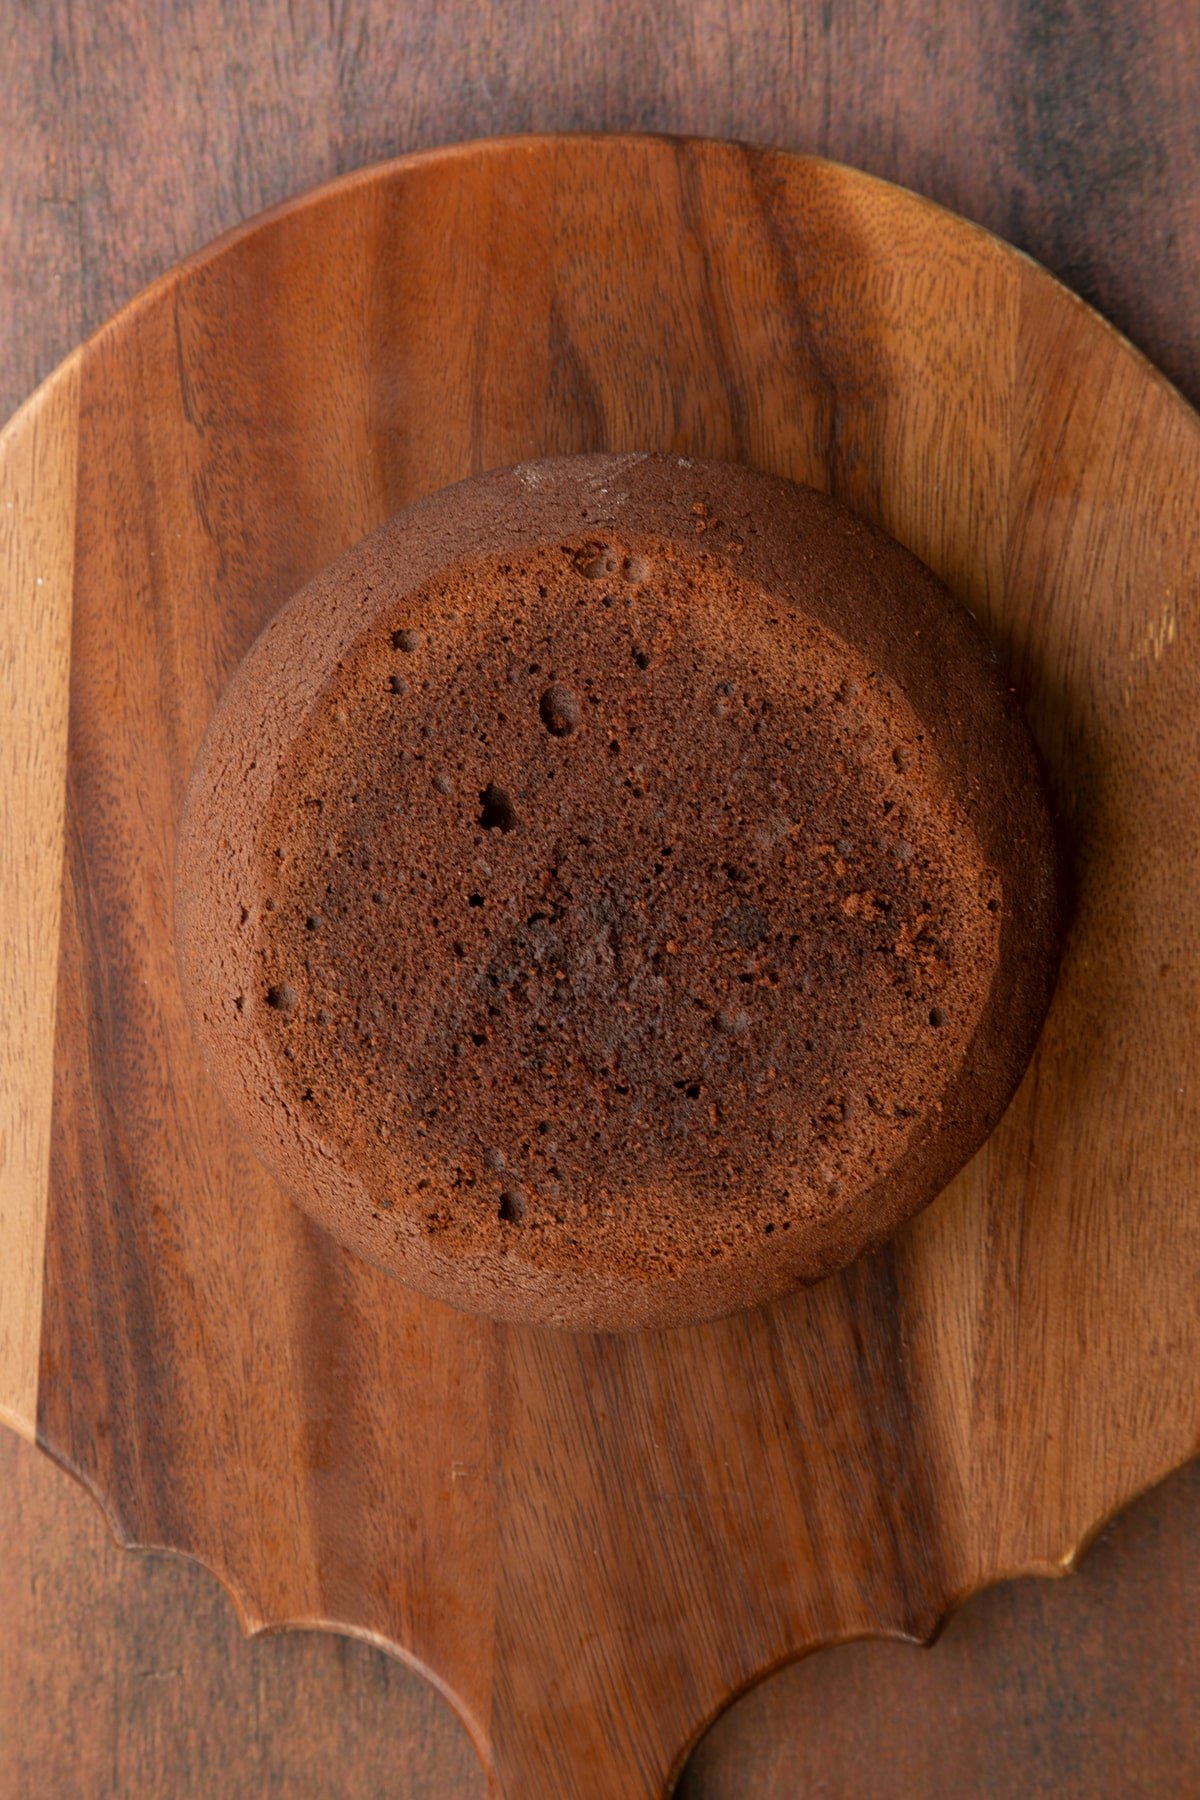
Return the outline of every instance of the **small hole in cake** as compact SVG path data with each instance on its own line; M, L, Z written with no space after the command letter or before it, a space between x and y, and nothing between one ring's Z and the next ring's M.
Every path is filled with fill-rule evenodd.
M626 557L622 571L624 579L631 584L639 584L645 582L649 575L649 567L646 561L641 555L632 554Z
M415 651L419 647L421 640L420 632L413 628L398 628L392 632L392 644L395 649L410 653Z
M320 929L324 922L323 916L318 913L312 913L307 916L305 922L305 926L308 931L314 932Z
M481 908L484 904L484 899L482 895L478 893L472 893L468 898L468 905L472 908Z
M491 782L480 794L482 808L479 820L480 826L486 830L496 829L504 833L511 831L517 823L516 809L506 790Z
M498 1217L502 1223L518 1225L524 1220L525 1208L524 1197L518 1188L505 1189L500 1195L498 1206Z
M1000 909L1000 905L999 901L993 898L987 902L987 909L989 913L996 914Z
M266 995L266 1004L271 1008L285 1015L290 1014L296 1005L297 997L295 990L290 984L284 982L268 988Z
M651 660L650 654L645 650L641 648L635 647L632 653L634 663L641 670L648 670Z
M939 1028L943 1026L947 1023L947 1015L943 1009L936 1006L930 1009L928 1017L929 1023L932 1027Z
M550 734L557 737L569 735L575 730L579 720L579 705L573 694L565 686L554 684L547 688L540 698L539 711L542 723Z
M764 1226L764 1234L769 1235L773 1233L775 1229L775 1223L769 1222Z
M388 680L388 689L393 695L402 696L408 692L408 684L401 676L392 674Z

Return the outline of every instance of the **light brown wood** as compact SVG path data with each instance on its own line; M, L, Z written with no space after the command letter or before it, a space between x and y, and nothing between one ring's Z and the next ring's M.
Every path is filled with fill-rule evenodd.
M450 1708L421 1678L367 1644L314 1632L281 1632L242 1641L224 1591L201 1567L176 1557L128 1554L116 1548L91 1498L35 1448L0 1430L0 1792L9 1800L82 1795L137 1800L210 1800L278 1793L313 1800L481 1800L486 1784L469 1740ZM1192 1547L1200 1465L1194 1463L1121 1513L1070 1581L1003 1582L960 1608L931 1653L894 1643L858 1643L806 1658L753 1688L701 1739L676 1790L681 1800L855 1800L885 1792L895 1800L959 1794L974 1800L1011 1800L1022 1792L1048 1800L1161 1800L1193 1793L1200 1756L1200 1723L1190 1702L1200 1661L1200 1561Z
M40 1442L90 1482L126 1541L168 1544L202 1558L234 1591L246 1622L325 1622L387 1642L444 1683L503 1792L625 1794L660 1792L703 1723L755 1675L802 1650L866 1633L927 1635L954 1600L1004 1573L1064 1568L1106 1514L1197 1446L1196 921L1194 496L1200 476L1200 426L1176 394L1105 325L1015 252L914 197L825 163L725 146L576 138L471 147L363 173L254 225L158 284L81 355L70 756L50 1195L37 1416ZM174 970L170 863L184 780L219 688L265 618L309 574L399 504L473 469L560 450L643 447L737 458L828 487L923 554L985 621L1027 703L1071 837L1076 904L1060 989L1031 1075L986 1150L894 1246L806 1294L718 1326L618 1340L500 1329L423 1302L337 1250L285 1202L231 1134L197 1061Z
M69 644L74 560L75 463L78 438L77 358L69 360L0 435L0 691L4 696L4 723L0 735L0 1420L32 1439L35 1433L51 1115L51 1098L66 773Z

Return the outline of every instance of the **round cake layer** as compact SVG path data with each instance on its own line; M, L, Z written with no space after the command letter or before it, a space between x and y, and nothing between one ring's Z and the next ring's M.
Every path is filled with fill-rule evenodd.
M509 1319L605 1328L680 1323L760 1301L846 1262L932 1197L996 1122L1027 1060L1050 993L1056 949L1055 852L1031 743L987 646L968 616L915 558L822 495L745 469L656 457L587 457L531 465L461 484L398 516L320 575L265 631L225 694L196 766L182 838L177 887L182 972L214 1077L250 1138L298 1199L343 1240L428 1293Z

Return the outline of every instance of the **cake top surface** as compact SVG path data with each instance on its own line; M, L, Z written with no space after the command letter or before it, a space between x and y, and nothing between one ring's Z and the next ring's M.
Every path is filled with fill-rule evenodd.
M662 459L582 458L484 477L412 510L354 549L278 617L234 680L197 764L180 862L181 957L212 1068L238 1116L296 1196L353 1246L441 1297L513 1318L601 1325L675 1323L757 1300L846 1260L933 1194L994 1123L1023 1064L1048 994L1054 904L1049 832L1029 741L980 634L918 562L821 496L748 471Z

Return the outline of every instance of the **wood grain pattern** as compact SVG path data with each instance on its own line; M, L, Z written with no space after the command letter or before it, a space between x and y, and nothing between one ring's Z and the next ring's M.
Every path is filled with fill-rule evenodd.
M885 1793L899 1800L958 1794L976 1800L1127 1800L1161 1800L1194 1792L1200 1759L1200 1722L1190 1701L1200 1676L1199 1578L1189 1545L1194 1507L1200 1492L1200 1466L1194 1463L1116 1520L1070 1581L1015 1582L988 1589L955 1614L930 1654L897 1644L855 1643L808 1658L760 1684L720 1718L697 1747L676 1793L678 1800L719 1800L739 1794L781 1800L820 1794L823 1800L856 1800ZM1140 1689L1150 1666L1158 1671L1131 1715L1130 1694Z
M978 10L933 0L877 0L867 9L757 0L548 0L534 9L495 0L485 32L474 0L363 0L335 9L312 0L177 0L153 14L124 0L89 9L48 1L9 9L4 106L0 112L0 417L141 284L260 207L363 161L430 144L525 129L691 129L821 151L922 190L1030 250L1129 333L1195 402L1200 389L1200 14L1184 0L1034 6L1011 0ZM1197 1691L1187 1578L1195 1567L1195 1486L1189 1470L1140 1503L1113 1540L1131 1546L1119 1562L1088 1560L1081 1581L1003 1587L973 1602L927 1660L893 1645L837 1650L780 1673L721 1719L719 1756L700 1754L705 1793L794 1795L802 1781L827 1794L962 1792L1094 1796L1186 1792L1199 1764L1175 1699ZM303 1640L315 1673L297 1692L295 1717L262 1701L246 1662L230 1667L224 1616L183 1563L123 1558L122 1581L146 1583L144 1609L116 1611L83 1505L52 1508L57 1476L45 1470L17 1507L19 1560L0 1559L19 1632L0 1633L0 1768L8 1720L18 1721L33 1795L77 1791L70 1750L86 1743L98 1794L235 1793L287 1771L297 1793L355 1792L351 1769L325 1756L347 1708L367 1707L344 1670L372 1666L331 1637ZM164 1635L198 1663L205 1778L189 1789L160 1705L133 1707L117 1683L123 1650L145 1646L144 1671ZM461 1792L461 1729L446 1710L400 1715L416 1733L440 1730L442 1792ZM32 1639L23 1622L59 1607L66 1622L35 1682L21 1685ZM75 1554L66 1580L45 1577L69 1530ZM398 1743L388 1791L408 1791L404 1748ZM289 1643L268 1650L294 1682ZM172 1691L166 1679L139 1685L145 1699ZM326 1706L314 1667L324 1655Z
M370 1645L317 1632L279 1633L242 1642L225 1595L205 1570L176 1557L130 1555L114 1546L91 1499L31 1446L0 1432L0 1791L10 1800L107 1795L149 1800L285 1793L289 1800L481 1800L486 1782L465 1732L445 1702L421 1679ZM1200 1677L1200 1563L1191 1547L1200 1465L1195 1463L1120 1515L1069 1582L1011 1582L985 1591L956 1613L931 1653L900 1644L857 1643L809 1657L760 1684L721 1717L697 1748L676 1792L679 1800L791 1800L812 1794L844 1800L885 1792L899 1800L962 1794L975 1799L1158 1800L1191 1792L1200 1756L1196 1711L1184 1703Z
M0 216L3 417L73 348L148 282L228 228L313 184L397 153L507 132L655 130L739 139L824 154L921 191L1029 251L1132 337L1195 404L1200 400L1200 312L1192 299L1200 266L1200 188L1194 120L1200 95L1200 15L1189 0L1001 0L979 12L945 0L874 0L870 6L813 6L806 0L547 0L536 8L495 0L482 20L476 0L364 0L331 9L327 0L176 0L149 19L134 0L86 9L48 0L11 9Z
M184 1548L222 1573L247 1619L339 1622L392 1644L444 1681L502 1791L660 1792L691 1738L730 1694L787 1654L865 1632L929 1634L947 1603L1003 1572L1063 1566L1102 1514L1189 1453L1196 1441L1194 1123L1178 1102L1156 1130L1146 1085L1175 1087L1195 1052L1194 965L1162 920L1191 836L1194 555L1183 495L1200 472L1200 429L1183 404L1105 326L1000 245L918 201L826 164L718 146L576 139L462 150L358 177L279 214L163 283L89 346L81 362L68 840L39 1436L102 1495L123 1538ZM893 1248L806 1295L720 1326L625 1341L501 1330L417 1300L336 1250L277 1195L229 1134L198 1066L175 980L170 929L170 860L182 786L209 708L258 624L309 572L406 498L473 468L560 449L641 445L747 459L830 487L917 547L985 618L1023 690L1075 840L1078 905L1059 995L1030 1079L985 1153ZM1174 990L1182 1010L1164 1034L1160 1004Z
M482 1800L486 1785L479 1761L452 1710L428 1683L370 1644L318 1632L279 1633L244 1641L225 1593L201 1567L178 1557L133 1555L115 1546L93 1501L46 1457L8 1432L0 1436L0 1793L8 1800L68 1800L103 1795L135 1800L235 1800L242 1796L283 1796L291 1800Z
M78 438L77 370L71 361L0 436L0 689L5 695L4 729L0 734L0 1096L0 1420L29 1437L35 1435L51 1117L51 1092L66 780L69 645L74 565L75 460Z

